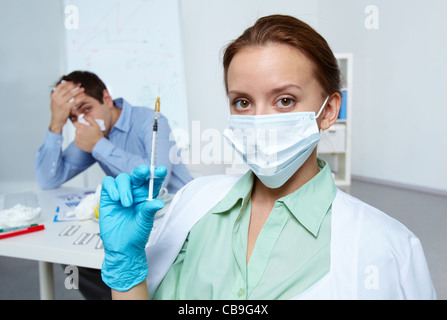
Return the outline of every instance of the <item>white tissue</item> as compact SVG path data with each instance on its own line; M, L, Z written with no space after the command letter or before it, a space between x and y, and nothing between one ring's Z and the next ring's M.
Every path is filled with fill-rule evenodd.
M93 219L91 218L95 217L94 212L95 206L99 203L100 199L101 189L101 185L98 185L98 186L94 194L90 194L85 197L76 207L75 209L66 213L67 216L70 217L76 216L77 219L82 220Z
M11 208L0 211L0 228L16 227L19 226L29 225L37 222L39 216L41 211L40 207L35 208L29 207L19 204L17 204Z
M80 123L86 125L91 125L85 120L84 119L84 113L80 114L77 120ZM102 131L103 131L107 130L105 128L104 120L100 119L95 119L95 120L98 124L100 127Z

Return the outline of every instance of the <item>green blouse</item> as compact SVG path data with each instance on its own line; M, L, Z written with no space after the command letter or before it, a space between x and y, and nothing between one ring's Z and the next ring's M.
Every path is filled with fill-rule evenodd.
M330 271L331 206L336 194L336 189L330 168L324 161L318 159L320 172L302 187L294 192L277 200L257 239L248 264L246 260L248 231L251 209L251 193L254 179L251 171L244 175L223 199L192 228L181 251L154 295L153 299L289 299L296 296L314 284Z

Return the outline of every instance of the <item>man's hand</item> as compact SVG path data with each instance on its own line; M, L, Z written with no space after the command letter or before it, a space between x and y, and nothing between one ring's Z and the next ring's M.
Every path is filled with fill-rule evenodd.
M82 150L83 150L91 154L94 147L99 140L104 137L104 135L100 127L92 117L86 116L83 118L91 125L85 125L78 122L79 121L73 122L76 129L76 133L74 141L75 145Z
M78 102L76 98L78 95L84 92L84 88L81 88L81 84L77 84L73 82L61 82L53 91L51 94L51 104L50 102L51 116L50 129L53 133L60 134L62 133L62 129L66 122L69 117L71 109L76 106Z

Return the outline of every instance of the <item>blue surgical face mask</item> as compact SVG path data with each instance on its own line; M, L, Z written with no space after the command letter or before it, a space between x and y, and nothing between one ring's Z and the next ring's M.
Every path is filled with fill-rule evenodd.
M224 135L229 143L264 185L270 188L279 188L300 168L314 150L320 139L319 129L316 121L329 99L328 95L316 116L314 112L296 112L253 116L239 115L230 115L229 119L228 128L224 130Z

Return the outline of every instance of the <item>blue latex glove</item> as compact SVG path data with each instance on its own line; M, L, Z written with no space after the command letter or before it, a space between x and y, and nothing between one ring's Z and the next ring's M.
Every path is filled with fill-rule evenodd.
M164 202L158 198L147 202L150 170L145 164L133 169L130 175L122 173L115 178L107 177L103 180L100 200L99 217L100 234L103 242L105 254L101 271L103 281L111 288L118 291L126 291L145 280L148 270L145 249L153 225L155 213L164 207ZM157 196L167 172L166 167L156 167L155 176L160 178L154 179L154 198Z

